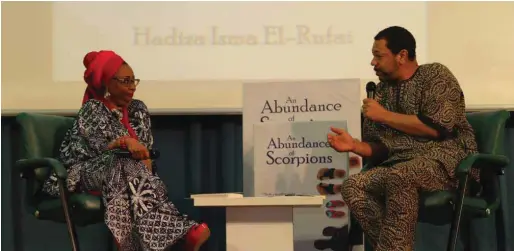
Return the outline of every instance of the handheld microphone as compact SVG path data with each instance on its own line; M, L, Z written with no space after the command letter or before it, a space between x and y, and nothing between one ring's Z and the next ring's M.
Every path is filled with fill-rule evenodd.
M369 98L374 99L375 97L376 84L374 82L370 81L371 82L368 82L366 86L367 98Z
M115 152L116 155L120 157L124 157L128 158L132 157L132 154L127 150L119 150ZM156 149L149 149L150 158L153 159L158 159L160 155L160 151Z

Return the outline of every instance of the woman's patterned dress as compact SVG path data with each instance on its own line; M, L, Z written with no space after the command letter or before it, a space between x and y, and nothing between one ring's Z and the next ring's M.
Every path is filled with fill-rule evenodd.
M166 187L159 177L153 174L148 170L143 162L129 158L117 157L112 151L107 148L109 143L123 136L129 136L128 132L121 122L122 113L116 110L111 111L101 102L97 100L89 100L82 106L72 127L67 133L60 149L60 159L68 170L67 188L72 192L101 191L106 210L105 215L105 222L124 251L141 250L163 250L182 238L196 223L179 212L168 198ZM151 131L150 115L146 106L142 101L133 100L128 107L129 121L141 143L149 148L153 146L153 137ZM43 187L43 191L51 195L58 196L57 178L53 174Z

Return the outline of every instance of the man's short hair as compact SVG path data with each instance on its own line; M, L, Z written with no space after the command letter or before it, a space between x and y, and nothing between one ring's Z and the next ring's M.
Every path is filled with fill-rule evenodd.
M397 26L393 26L385 29L379 32L374 38L376 40L384 39L387 43L386 44L387 48L394 54L398 54L402 50L407 50L409 59L413 61L416 57L416 42L414 36L406 29L402 27Z

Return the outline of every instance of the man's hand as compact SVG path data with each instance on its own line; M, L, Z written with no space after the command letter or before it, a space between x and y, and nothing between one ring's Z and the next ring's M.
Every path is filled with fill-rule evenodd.
M335 133L335 134L330 133L327 136L328 141L333 149L339 152L350 152L355 150L355 142L351 135L344 130L343 129L331 127L331 131Z
M429 137L430 139L437 138L439 134L436 130L426 125L419 120L416 115L406 115L393 112L387 110L376 101L373 99L364 99L362 108L364 116L375 122L383 123L395 129L403 132L410 135L416 136Z
M372 150L369 144L365 142L362 142L358 140L353 138L350 134L343 129L331 127L331 131L335 133L328 133L327 138L329 143L333 149L339 152L352 152L362 157L368 157L372 155Z
M373 121L383 123L390 114L388 113L391 113L387 110L375 100L367 98L363 100L363 105L362 107L364 116L369 119Z

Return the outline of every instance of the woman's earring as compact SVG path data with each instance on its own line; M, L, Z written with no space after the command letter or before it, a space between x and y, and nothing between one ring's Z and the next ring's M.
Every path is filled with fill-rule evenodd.
M104 96L104 98L108 98L110 95L109 91L106 89Z

